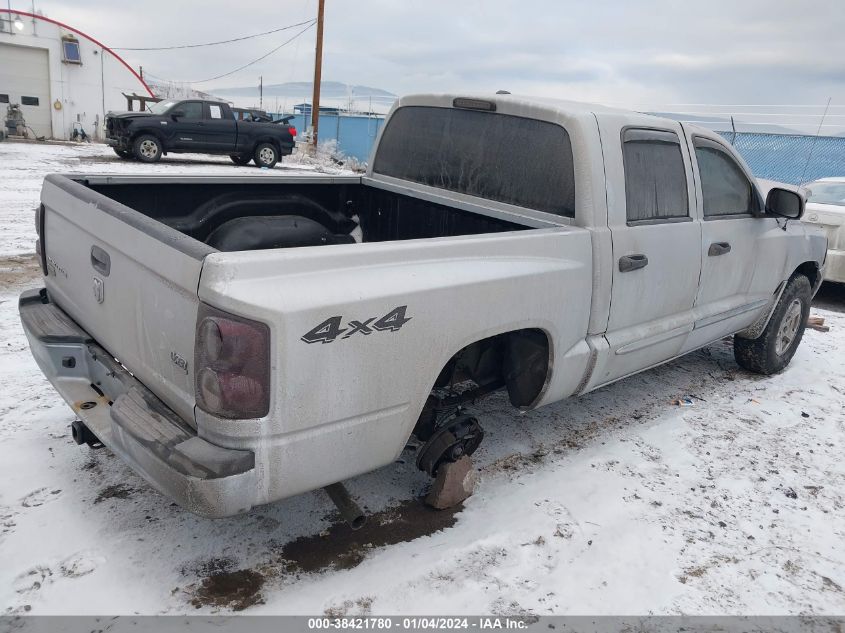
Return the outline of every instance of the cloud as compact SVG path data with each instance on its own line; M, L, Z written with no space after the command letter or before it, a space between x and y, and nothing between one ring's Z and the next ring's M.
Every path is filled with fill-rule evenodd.
M823 103L828 97L845 106L845 4L840 0L742 0L713 0L707 3L689 3L670 0L610 0L546 2L535 0L487 0L400 2L393 0L327 0L324 79L381 87L396 93L428 91L491 91L501 88L546 96L609 101L617 104L686 102L723 103ZM129 4L102 0L79 0L69 5L58 0L42 0L38 6L52 17L72 24L115 46L153 46L223 39L305 20L315 14L316 0L239 4L226 0L205 0L201 5L160 0ZM199 79L228 71L265 53L288 37L286 32L229 46L162 53L126 52L127 60L157 76L174 79ZM293 45L233 77L199 88L255 84L260 74L266 83L311 80L314 32L309 32Z

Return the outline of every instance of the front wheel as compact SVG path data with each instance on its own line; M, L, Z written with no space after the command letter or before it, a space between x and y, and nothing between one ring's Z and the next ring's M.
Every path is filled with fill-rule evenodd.
M273 168L279 160L279 153L275 146L270 143L260 143L255 149L253 158L256 166L260 167Z
M133 142L133 154L139 160L146 163L154 163L159 161L162 155L162 146L161 142L157 137L150 135L141 135Z
M802 275L797 275L790 279L780 298L766 327L757 339L747 339L734 336L734 354L736 362L743 368L756 373L768 375L780 372L788 365L795 353L803 336L809 313L812 296L812 290L808 278Z

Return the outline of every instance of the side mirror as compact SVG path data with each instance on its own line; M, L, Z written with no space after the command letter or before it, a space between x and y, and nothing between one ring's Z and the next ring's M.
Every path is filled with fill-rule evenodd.
M772 215L792 219L798 219L803 215L805 207L805 200L800 194L794 191L782 188L775 187L770 190L767 196L766 203L766 213Z
M185 115L184 111L180 110L176 110L176 111L171 112L171 118L175 121L179 118L184 117Z

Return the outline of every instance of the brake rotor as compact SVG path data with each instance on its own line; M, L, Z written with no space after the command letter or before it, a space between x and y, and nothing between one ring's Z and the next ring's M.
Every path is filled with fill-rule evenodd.
M471 455L479 446L484 436L484 432L477 419L468 415L458 417L435 431L421 449L418 455L417 462L418 468L432 476L436 476L439 466L444 463L456 461L465 455Z

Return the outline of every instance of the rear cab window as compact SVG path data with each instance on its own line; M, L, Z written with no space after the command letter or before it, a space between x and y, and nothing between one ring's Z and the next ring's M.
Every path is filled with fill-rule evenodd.
M382 134L373 165L374 173L409 181L449 191L571 218L575 216L575 181L572 149L569 135L563 127L554 123L488 111L427 106L403 106L394 112Z

